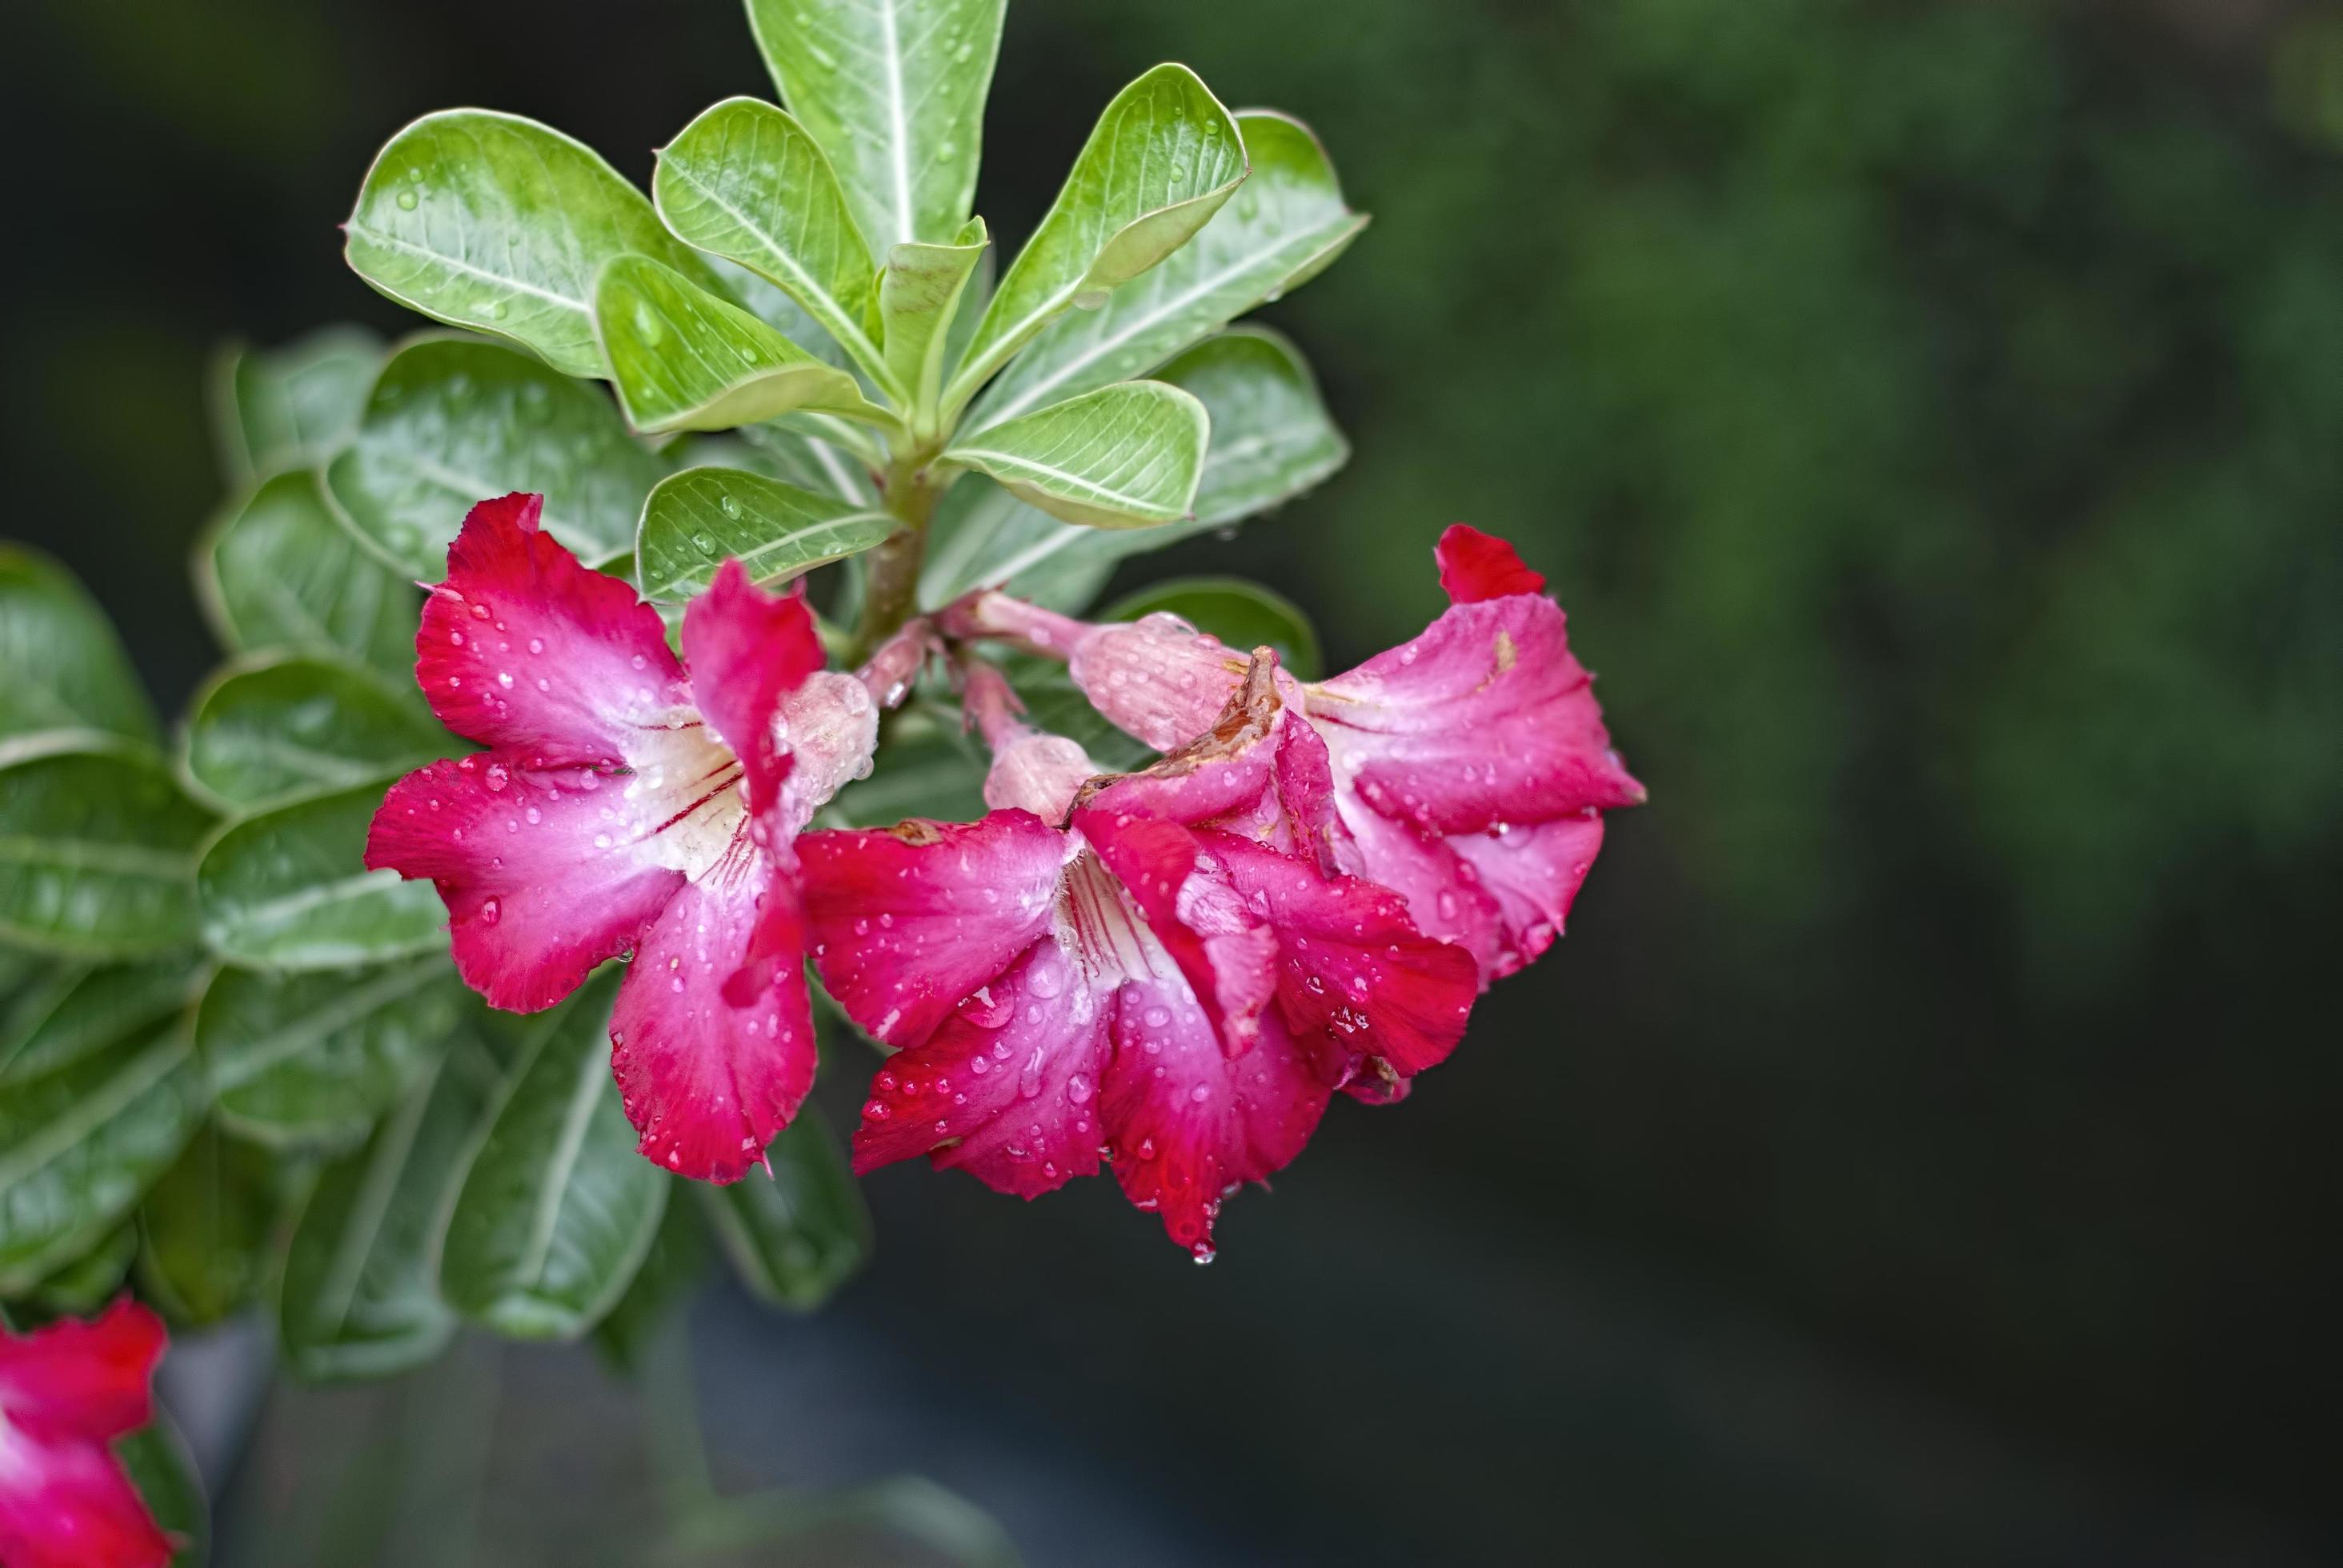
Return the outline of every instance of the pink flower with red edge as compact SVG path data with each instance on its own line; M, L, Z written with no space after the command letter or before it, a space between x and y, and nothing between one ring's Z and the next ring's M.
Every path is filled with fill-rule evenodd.
M876 706L859 679L830 671L802 596L761 593L732 560L685 610L679 663L658 612L621 580L589 569L539 528L542 498L518 494L474 507L449 550L447 579L429 590L417 636L417 679L443 723L490 749L417 770L393 786L372 824L365 863L435 882L449 911L454 960L464 980L496 1007L526 1012L553 1006L607 959L634 952L611 1019L614 1070L644 1155L683 1175L724 1182L739 1178L794 1115L810 1086L817 1057L805 976L796 837L814 810L868 764L876 740Z
M1266 1178L1299 1154L1336 1088L1371 1051L1437 1060L1460 1035L1475 990L1469 957L1420 936L1387 892L1322 870L1325 856L1311 834L1339 830L1326 804L1322 747L1277 697L1274 662L1261 666L1210 731L1142 774L1084 786L1065 826L1053 826L1089 766L1069 741L1034 735L997 714L985 726L998 753L987 796L998 809L973 825L910 822L890 830L813 833L801 840L814 960L833 997L863 1027L900 1051L878 1075L853 1143L858 1172L925 1152L935 1166L964 1168L994 1189L1031 1198L1110 1162L1127 1196L1204 1261L1222 1200L1244 1181Z
M1451 605L1422 635L1339 676L1301 688L1301 704L1330 757L1334 812L1349 837L1334 856L1339 869L1399 892L1423 933L1460 944L1474 956L1483 984L1526 966L1554 940L1603 841L1603 811L1640 803L1645 795L1613 749L1586 671L1569 652L1564 615L1508 544L1460 524L1443 532L1435 554ZM1245 677L1247 658L1166 614L1126 625L1089 626L990 594L955 608L948 627L1010 637L1067 659L1076 685L1116 725L1158 749L1178 745L1204 729Z
M0 1563L10 1568L161 1568L173 1555L173 1543L156 1526L109 1444L151 1421L150 1379L166 1344L164 1326L152 1312L123 1297L93 1322L60 1321L20 1337L0 1329Z

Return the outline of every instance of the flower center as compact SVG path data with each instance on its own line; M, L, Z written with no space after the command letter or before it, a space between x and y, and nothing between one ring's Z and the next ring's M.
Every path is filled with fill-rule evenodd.
M643 744L628 759L633 768L609 812L625 841L642 845L654 863L678 869L697 881L722 858L745 819L746 807L739 788L742 769L738 759L706 724L696 720L672 728L643 731Z
M1060 897L1056 920L1060 945L1074 956L1095 988L1106 989L1131 980L1179 979L1176 964L1131 901L1123 887L1092 850L1084 848L1069 866Z

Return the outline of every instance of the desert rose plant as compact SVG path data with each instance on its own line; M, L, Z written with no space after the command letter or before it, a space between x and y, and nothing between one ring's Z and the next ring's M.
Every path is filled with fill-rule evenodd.
M1234 318L1315 276L1363 227L1308 127L1275 111L1229 112L1186 67L1158 65L1111 99L1040 226L1004 265L972 200L1002 0L749 0L748 19L782 99L719 102L662 147L649 196L558 130L486 109L427 115L383 146L346 224L349 265L381 293L444 325L387 347L353 328L222 362L215 405L232 498L196 550L196 588L229 657L166 740L106 621L59 568L23 549L0 557L0 965L13 1000L0 1042L0 1290L18 1327L94 1312L128 1285L184 1325L269 1302L287 1364L307 1379L382 1376L430 1360L461 1322L529 1339L592 1336L624 1365L716 1251L769 1302L818 1306L866 1255L870 1230L845 1151L807 1100L819 1066L865 1082L852 1170L921 1156L1028 1199L1103 1169L1200 1261L1225 1198L1294 1159L1337 1093L1386 1105L1458 1046L1476 996L1554 940L1614 809L1637 801L1543 579L1500 540L1460 525L1424 543L1452 606L1416 638L1328 678L1299 610L1235 578L1169 582L1089 612L1124 558L1266 511L1319 484L1348 454L1294 346ZM80 1432L99 1447L146 1411L112 1395ZM117 1562L146 1562L162 1536L124 1529ZM7 1367L73 1339L9 1341Z

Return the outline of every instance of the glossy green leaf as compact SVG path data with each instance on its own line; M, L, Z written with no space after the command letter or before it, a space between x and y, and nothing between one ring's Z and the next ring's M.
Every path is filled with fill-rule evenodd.
M0 1086L55 1070L126 1034L184 1010L200 992L206 978L206 969L184 954L157 960L113 965L60 964L12 1000L0 1031Z
M977 429L1114 381L1145 374L1265 300L1273 300L1315 276L1344 250L1369 221L1346 205L1332 166L1313 134L1299 122L1272 111L1246 111L1236 116L1251 166L1242 186L1192 238L1153 269L1117 288L1101 308L1065 315L1044 330L996 380L967 423Z
M138 1278L145 1291L177 1326L203 1326L216 1322L261 1293L274 1266L271 1233L283 1205L279 1180L266 1151L221 1135L215 1126L207 1126L198 1131L139 1205Z
M208 1499L186 1442L166 1415L158 1411L150 1423L116 1441L113 1448L157 1526L173 1541L175 1550L166 1568L201 1568L209 1560L210 1525Z
M43 1312L58 1315L86 1316L98 1312L119 1293L139 1248L138 1228L134 1223L122 1225L100 1238L84 1253L50 1274L30 1293L30 1302Z
M730 429L808 407L879 417L850 374L818 358L754 316L656 262L631 256L615 259L600 275L596 292L597 325L628 421L645 433Z
M222 956L236 963L283 970L338 969L445 950L447 915L436 891L428 881L405 882L393 870L366 870L363 857L369 821L384 798L378 782L297 799L247 816L219 833L205 849L196 873L205 940Z
M659 483L647 502L638 542L637 566L642 593L653 600L678 602L707 588L723 559L738 557L754 579L763 584L782 581L880 544L900 526L888 515L738 469L703 467L686 470Z
M956 713L917 702L889 717L882 729L882 739L871 776L845 785L823 810L822 824L856 827L885 827L914 817L946 821L971 821L986 811L981 791L989 760L979 742L961 729Z
M640 253L711 282L690 251L668 234L648 200L588 146L523 117L478 109L458 109L427 116L401 130L376 156L347 226L347 259L377 291L429 317L524 344L565 375L589 377L606 374L592 323L591 287L602 266L618 256Z
M1033 337L1070 307L1104 307L1114 289L1148 270L1187 242L1221 208L1245 176L1245 152L1236 123L1192 71L1169 63L1151 69L1124 88L1105 109L1054 204L995 291L944 403L954 410Z
M420 600L412 581L362 546L356 535L335 517L317 474L305 469L276 476L226 509L199 542L194 557L196 591L217 636L232 650L288 649L347 655L384 672L412 676Z
M593 1329L593 1343L607 1362L623 1373L637 1374L648 1369L652 1345L678 1309L684 1307L707 1276L711 1260L707 1224L697 1203L677 1201L672 1194L651 1248L621 1298Z
M175 1160L204 1116L207 1096L184 1013L146 1022L50 1071L9 1081L0 1098L0 1295L17 1295L94 1246L129 1214L148 1187Z
M281 1344L295 1373L308 1380L378 1377L410 1369L435 1357L453 1333L456 1320L435 1287L438 1253L456 1197L500 1075L479 1047L467 1040L433 1064L360 1149L324 1168L295 1229L285 1262L278 1316Z
M639 1153L610 1071L608 1020L622 970L607 969L560 1008L534 1020L484 1141L471 1164L448 1227L441 1270L442 1292L458 1312L509 1336L541 1339L573 1339L591 1328L622 1294L654 1240L672 1180Z
M871 471L852 450L834 444L809 427L807 416L793 416L737 431L748 453L717 466L745 467L789 484L875 509L880 497Z
M940 397L951 324L957 319L964 292L990 244L983 219L974 217L950 245L902 244L890 248L880 277L879 303L886 359L926 436Z
M0 746L0 939L69 957L135 957L190 944L196 935L194 871L197 849L213 822L209 813L186 797L159 758L136 744L88 734L25 738Z
M219 1120L240 1135L269 1143L347 1146L362 1139L374 1121L448 1050L464 1013L466 994L447 958L434 954L377 968L285 976L224 968L208 986L196 1014L196 1040L212 1081Z
M125 650L102 611L68 571L46 557L15 543L0 543L0 738L53 730L102 730L147 741L157 734L154 714Z
M187 773L196 785L230 808L253 808L296 794L363 782L417 767L464 749L436 719L410 678L404 683L348 663L299 654L272 653L236 662L215 675L194 700L186 728Z
M1186 392L1162 382L1141 381L1110 386L992 427L947 451L945 458L985 473L1030 504L1065 521L1104 528L1144 528L1189 517L1211 434L1211 420L1202 403Z
M771 1179L756 1171L729 1186L698 1188L714 1230L740 1280L755 1296L769 1304L803 1312L817 1308L868 1261L873 1243L869 1212L834 1132L809 1101L767 1151Z
M446 548L473 504L519 490L544 494L543 528L583 558L596 560L627 548L647 492L666 470L660 458L634 441L613 402L597 387L570 379L526 355L497 345L427 337L399 349L378 379L355 442L327 471L330 496L366 542L409 578L436 579L444 574Z
M1109 531L1066 526L997 490L959 486L939 517L920 595L923 604L937 606L974 586L1004 584L1020 596L1070 612L1087 606L1122 557L1158 548L1279 505L1331 477L1348 457L1349 447L1328 416L1305 363L1285 337L1264 329L1242 327L1210 338L1162 368L1161 378L1196 395L1211 414L1212 433L1193 502L1193 519L1151 529Z
M380 337L364 327L344 325L321 329L276 350L256 350L238 344L223 352L215 367L213 416L226 477L238 487L257 477L292 469L311 467L328 458L352 433L385 352Z
M949 242L969 217L978 168L983 111L1000 40L1005 0L749 0L748 12L758 44L790 111L830 156L860 232L874 255L901 242Z
M1300 679L1315 680L1322 672L1320 644L1312 624L1296 604L1260 584L1232 577L1191 577L1163 580L1116 601L1094 618L1102 621L1131 621L1151 613L1169 612L1237 650L1269 646L1276 651L1284 668Z
M830 161L811 136L784 111L752 98L736 96L708 108L660 151L652 190L659 216L678 236L771 283L874 376L883 375L885 361L862 327L876 263L854 223Z

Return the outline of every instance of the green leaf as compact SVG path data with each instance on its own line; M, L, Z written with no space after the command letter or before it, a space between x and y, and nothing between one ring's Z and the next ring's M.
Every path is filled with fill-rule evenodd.
M99 1311L119 1292L138 1250L139 1237L136 1224L125 1224L99 1239L85 1253L50 1274L30 1293L30 1302L42 1312L62 1316L85 1316Z
M769 1304L802 1312L816 1309L868 1261L873 1244L869 1212L836 1137L817 1108L809 1102L767 1150L771 1179L753 1171L734 1184L697 1188L717 1235L742 1282L754 1295Z
M685 1305L706 1276L710 1261L706 1222L696 1204L670 1201L650 1251L618 1302L593 1330L593 1342L605 1360L620 1372L631 1375L646 1371L652 1345L676 1310Z
M853 376L811 355L759 318L655 262L630 256L615 259L601 274L596 290L597 325L622 407L630 424L646 434L735 428L801 408L829 409L879 420L885 416L864 399Z
M141 746L91 734L22 738L0 747L0 939L65 956L97 958L138 956L191 944L196 934L194 870L198 845L211 827L211 816L186 796L161 760Z
M879 302L887 361L926 436L935 413L950 333L965 289L990 243L982 218L973 218L950 245L901 244L891 247L880 276Z
M226 477L239 487L262 476L315 466L327 459L352 433L385 352L380 337L364 327L344 325L324 328L276 350L259 351L237 344L222 352L215 367L213 416Z
M352 656L376 669L412 677L420 599L411 581L360 545L357 536L335 518L317 475L305 469L272 477L224 513L199 541L193 564L197 594L221 641L231 649L256 651L280 648Z
M446 957L435 954L377 968L285 976L225 968L213 979L196 1012L196 1041L210 1075L221 1122L243 1136L273 1144L350 1146L448 1049L464 1012L466 993Z
M1005 0L748 0L751 28L787 106L836 162L837 174L862 236L875 255L900 242L947 242L968 219L975 185L984 105L999 45Z
M106 966L60 965L12 1001L5 1024L0 1024L0 1085L56 1070L131 1031L180 1012L195 1000L206 979L206 970L182 955L162 960Z
M622 1295L657 1233L671 1182L669 1174L639 1155L610 1071L607 1024L622 970L612 966L559 1008L534 1021L478 1156L472 1161L448 1227L442 1265L442 1292L456 1310L504 1334L520 1338L574 1339L592 1327Z
M1099 773L1134 771L1154 754L1151 749L1121 731L1101 714L1073 681L1066 661L1011 651L1001 662L1026 711L1026 721L1035 729L1071 739L1081 745Z
M807 427L807 416L791 416L779 421L744 427L737 433L741 449L719 460L695 455L696 464L742 467L819 494L855 502L859 507L876 510L879 496L870 468L851 450L839 447Z
M1031 505L1065 521L1108 528L1141 528L1189 517L1211 434L1210 416L1198 398L1163 382L1140 381L1112 385L997 426L946 452L945 458L985 473Z
M1306 364L1286 338L1264 329L1241 327L1207 340L1162 368L1161 378L1198 396L1211 415L1212 437L1198 483L1192 520L1145 530L1106 531L1063 525L989 487L958 486L938 518L920 600L932 608L977 585L1004 585L1021 597L1071 612L1088 605L1122 557L1159 548L1282 503L1327 478L1348 459L1349 447L1326 413Z
M453 754L464 747L439 725L410 678L401 683L342 661L287 653L271 653L239 661L216 673L196 696L187 723L186 760L193 782L230 808L254 808L288 796L371 780Z
M259 1294L273 1266L270 1238L281 1207L279 1179L266 1151L223 1136L208 1125L196 1134L169 1170L157 1181L140 1205L138 1276L144 1290L177 1325L202 1326L217 1322Z
M358 1151L325 1167L294 1231L285 1265L278 1315L281 1343L296 1374L309 1380L379 1377L410 1369L434 1358L452 1334L456 1320L435 1288L437 1256L454 1203L499 1075L479 1047L468 1040L439 1059Z
M185 1441L165 1415L158 1412L148 1424L116 1441L113 1447L157 1526L173 1540L176 1549L167 1568L202 1568L209 1558L210 1527L208 1501Z
M69 572L48 558L15 543L0 543L0 738L50 730L100 729L139 740L152 740L157 733L154 714L125 650L104 614Z
M1313 626L1297 605L1262 585L1233 577L1190 577L1162 580L1116 601L1094 618L1102 621L1131 621L1151 613L1169 612L1235 649L1248 650L1266 644L1276 651L1284 668L1304 681L1317 678L1322 669L1320 646Z
M236 963L283 970L337 969L445 950L446 912L431 883L402 881L395 870L366 870L362 862L368 825L384 795L381 784L369 784L287 802L245 818L219 833L203 852L196 874L205 940L222 956Z
M778 287L875 377L887 377L886 361L862 328L876 263L854 223L830 160L811 136L784 111L752 98L736 96L708 108L659 153L652 187L658 211L673 233L700 249L735 264Z
M186 1017L181 1013L145 1023L48 1072L10 1081L0 1099L0 1295L17 1295L94 1246L127 1216L151 1183L170 1165L201 1121L206 1104L205 1084Z
M378 379L355 443L327 471L331 497L368 545L407 577L437 578L445 570L445 551L468 508L482 500L521 490L546 496L542 527L582 558L595 561L627 547L647 493L666 470L662 460L633 440L615 405L599 390L560 375L528 357L492 344L427 337L399 349Z
M1043 327L1071 306L1103 307L1114 289L1146 271L1183 245L1221 208L1245 176L1245 152L1237 125L1201 80L1182 65L1155 66L1123 89L1106 108L1048 215L1001 281L944 401L952 412Z
M638 540L637 565L642 593L650 599L678 602L707 588L723 559L738 557L755 581L770 584L874 547L900 526L890 516L738 469L701 467L674 475L654 488L646 505Z
M924 703L907 707L887 719L872 775L844 786L824 809L823 824L856 827L884 827L915 817L944 821L968 821L981 817L987 809L980 794L989 762L980 744L962 730L956 714Z
M593 329L590 290L602 266L618 256L639 253L712 282L691 252L669 235L647 199L591 149L558 131L521 117L477 108L427 115L402 130L382 149L367 176L347 228L347 256L353 268L383 295L438 320L517 341L569 377L594 377L607 373Z
M1043 331L990 388L967 426L976 430L1111 382L1145 374L1252 307L1305 283L1345 250L1369 220L1348 207L1324 150L1306 126L1282 114L1255 110L1236 116L1251 169L1241 190L1183 246L1151 271L1117 288L1102 307L1061 317Z

